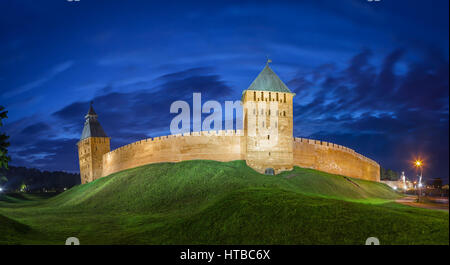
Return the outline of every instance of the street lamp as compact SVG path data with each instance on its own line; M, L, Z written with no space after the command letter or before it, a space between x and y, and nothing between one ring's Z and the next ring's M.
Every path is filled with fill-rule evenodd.
M420 173L418 185L419 190L418 197L418 202L420 202L421 190L422 185L423 163L421 160L416 160L415 162L415 166L420 169Z

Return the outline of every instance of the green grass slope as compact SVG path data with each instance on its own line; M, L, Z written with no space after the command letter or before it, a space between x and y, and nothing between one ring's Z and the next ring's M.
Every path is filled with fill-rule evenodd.
M391 202L400 196L384 184L361 180L295 167L292 171L273 176L259 174L245 165L244 161L223 162L198 160L176 163L153 164L123 171L84 185L77 186L53 198L23 203L0 201L0 214L18 223L24 224L37 233L16 234L22 244L63 244L66 238L72 236L78 237L82 244L363 244L368 236L378 237L382 244L448 244L448 212L434 211L404 206ZM10 237L4 239L0 233L0 243L12 243ZM0 225L7 221L0 220Z
M26 225L20 223L16 221L1 215L0 216L0 242L4 241L10 244L20 243L20 241L19 237L24 236L32 232L30 227Z

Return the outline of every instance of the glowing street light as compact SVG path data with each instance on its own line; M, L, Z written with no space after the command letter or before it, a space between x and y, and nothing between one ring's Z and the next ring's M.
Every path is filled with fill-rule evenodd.
M421 180L422 182L423 168L423 162L420 160L416 160L414 164L416 167L420 169L420 173L418 185L419 189L418 200L420 203L421 189L422 185Z
M1 188L0 186L0 192L4 191L3 190L2 186Z

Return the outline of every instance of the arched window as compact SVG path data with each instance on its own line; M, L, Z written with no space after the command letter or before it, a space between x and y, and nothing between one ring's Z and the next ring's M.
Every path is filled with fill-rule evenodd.
M268 168L266 169L265 170L265 174L268 175L274 175L274 169L272 168Z

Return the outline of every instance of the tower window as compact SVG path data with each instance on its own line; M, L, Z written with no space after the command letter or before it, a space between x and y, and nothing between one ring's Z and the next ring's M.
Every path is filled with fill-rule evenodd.
M254 101L256 101L256 92L254 92Z
M279 101L279 95L280 94L276 93L276 101Z
M283 96L284 94L284 103L286 103L286 94L284 92Z
M286 112L284 110L283 112L283 116L286 116Z
M267 139L270 139L270 135L267 135ZM270 153L269 152L269 154L270 154Z
M261 100L264 101L264 95L262 91L261 94Z

